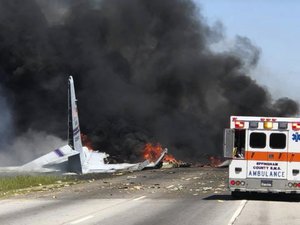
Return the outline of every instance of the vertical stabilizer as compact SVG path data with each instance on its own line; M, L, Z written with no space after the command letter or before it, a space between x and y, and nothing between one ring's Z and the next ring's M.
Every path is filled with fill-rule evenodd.
M71 76L69 77L68 88L68 121L69 125L68 134L68 145L76 151L80 152L80 156L81 164L83 164L85 160L85 155L82 147L81 134L80 129L78 112L77 105L77 101L76 97L75 92L73 77Z

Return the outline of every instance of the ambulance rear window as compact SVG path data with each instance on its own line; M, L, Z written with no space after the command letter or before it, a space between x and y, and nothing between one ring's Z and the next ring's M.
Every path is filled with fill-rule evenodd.
M250 134L250 147L253 148L265 148L266 146L266 134L264 133L254 132Z
M274 133L270 134L270 147L274 149L282 149L286 148L286 135L282 133Z

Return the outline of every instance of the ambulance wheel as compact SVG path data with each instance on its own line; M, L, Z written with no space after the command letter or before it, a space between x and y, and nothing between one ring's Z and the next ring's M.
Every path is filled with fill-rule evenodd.
M242 194L244 194L238 191L233 191L232 190L231 195L233 199L238 199L242 198Z

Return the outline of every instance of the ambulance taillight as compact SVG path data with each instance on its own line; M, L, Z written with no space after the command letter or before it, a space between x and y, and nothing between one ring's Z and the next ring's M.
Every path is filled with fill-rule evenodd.
M230 185L235 186L233 185L240 186L245 186L245 182L243 181L236 180L238 181L234 180L231 180L230 183Z
M288 187L292 187L297 188L295 187L300 188L300 183L288 183Z

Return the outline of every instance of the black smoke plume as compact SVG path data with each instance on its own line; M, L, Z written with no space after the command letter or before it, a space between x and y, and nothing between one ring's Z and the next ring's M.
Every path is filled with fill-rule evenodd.
M74 76L78 100L81 126L82 131L90 137L95 147L114 155L118 155L125 159L134 161L138 159L143 145L147 142L159 142L177 156L187 159L200 159L206 154L221 154L223 128L228 126L230 115L290 116L298 113L298 106L296 102L287 98L282 98L274 101L267 90L246 74L249 68L255 66L259 58L260 51L247 38L239 37L236 47L240 51L220 53L212 52L209 47L211 43L222 39L222 32L216 27L209 26L201 15L199 10L191 0L104 0L100 1L42 0L0 0L0 84L13 119L13 130L16 137L33 130L54 134L65 139L67 135L67 78L70 74Z

